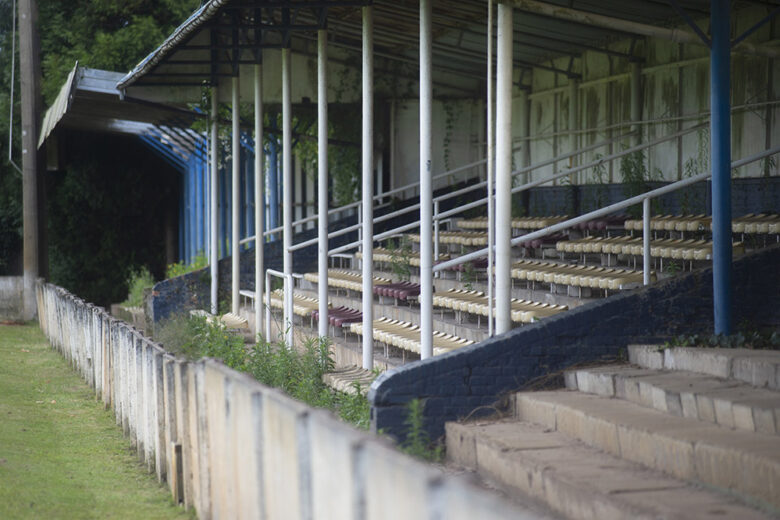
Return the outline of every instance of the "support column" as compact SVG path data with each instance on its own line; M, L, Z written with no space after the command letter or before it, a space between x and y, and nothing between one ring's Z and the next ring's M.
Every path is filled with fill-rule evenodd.
M631 121L636 122L641 121L641 107L642 103L641 90L641 71L639 62L632 62L630 65L630 97L630 113ZM635 146L639 144L641 140L641 126L638 124L633 124L631 130L636 133L631 138L632 145Z
M239 313L239 301L240 279L239 259L240 251L239 247L241 222L240 212L241 208L240 191L241 186L240 135L240 91L239 77L235 75L232 79L232 179L232 189L231 240L231 312L235 314Z
M520 109L520 117L521 133L524 140L521 150L521 167L525 168L531 166L530 139L531 103L528 90L523 89L520 93L519 99ZM523 184L531 181L531 172L524 174Z
M712 187L713 278L714 328L715 334L732 334L732 298L731 275L732 247L731 194L730 162L731 158L730 115L730 2L726 0L711 0L711 34L712 42L711 51L710 82Z
M278 227L278 216L279 212L278 205L278 169L279 165L278 150L279 146L278 139L278 134L274 133L271 137L270 142L270 155L269 160L268 183L269 212L268 223L268 228L271 229ZM276 130L276 114L272 114L271 121L271 128ZM276 234L270 236L272 241L278 240Z
M257 333L264 330L262 322L262 299L264 291L264 248L265 240L263 236L265 205L264 160L263 131L262 71L262 64L255 64L254 69L254 100L255 108L254 113L255 147L254 170L255 179L254 188L255 214L255 310L255 329Z
M218 178L219 174L218 163L218 86L213 84L212 89L211 109L210 166L210 189L209 193L210 213L210 265L211 287L210 309L212 314L216 314L218 309L218 262L219 258L218 243L219 239L218 218Z
M318 120L318 197L318 286L319 316L318 335L323 338L328 336L328 251L329 247L328 238L328 110L327 87L327 30L321 28L318 32L318 82L317 86Z
M282 168L283 172L282 191L283 235L283 271L285 275L284 327L289 329L288 321L292 321L292 288L289 281L289 277L292 273L292 254L291 250L293 234L292 225L294 210L292 198L293 178L291 123L291 50L285 47L282 51L282 128L283 137L282 148ZM293 348L293 338L288 334L287 342L289 348Z
M498 4L497 15L497 53L496 108L496 267L495 271L496 287L496 334L503 334L511 329L510 301L511 297L511 281L510 277L511 263L511 160L512 151L511 140L512 108L512 59L513 13L511 5Z
M43 209L39 207L39 160L37 144L41 106L40 89L41 74L40 67L38 33L38 10L36 0L20 0L18 11L19 19L21 106L22 130L23 251L23 316L25 320L32 320L37 315L37 302L35 284L41 270L41 260L40 240L41 234L39 214Z
M570 147L572 152L578 150L578 136L577 132L579 125L578 123L579 117L579 80L575 78L569 78L569 110L568 119ZM570 176L570 182L572 185L577 184L577 180L578 174L575 173ZM578 162L576 156L570 159L569 167L571 168L576 166Z
M432 297L433 293L433 256L432 181L431 163L432 145L431 123L432 113L431 20L432 9L430 0L420 0L420 38L419 55L420 69L419 90L420 160L419 164L420 186L420 272L421 290L420 299L421 321L421 358L425 359L433 355Z
M494 158L495 154L494 143L495 128L494 123L494 75L493 58L494 54L493 13L493 0L488 0L487 35L487 108L486 112L487 132L487 159L486 170L487 176L488 248L487 278L488 314L488 334L491 338L494 334L494 275L493 270L495 253L494 249L495 237L495 224L494 191L495 179Z
M363 325L362 348L363 368L370 371L373 367L373 263L372 259L373 247L373 6L364 6L362 10L362 194L362 240L364 260L362 264L363 289L362 298Z

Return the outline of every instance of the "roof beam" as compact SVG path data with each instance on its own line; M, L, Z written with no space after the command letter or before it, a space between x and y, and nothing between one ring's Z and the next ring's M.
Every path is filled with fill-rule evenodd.
M521 10L553 18L614 30L683 43L705 45L698 36L688 31L680 29L671 29L588 12L546 3L538 0L503 0L508 4ZM760 45L756 45L742 41L736 46L731 49L734 51L774 58L780 56L780 49Z

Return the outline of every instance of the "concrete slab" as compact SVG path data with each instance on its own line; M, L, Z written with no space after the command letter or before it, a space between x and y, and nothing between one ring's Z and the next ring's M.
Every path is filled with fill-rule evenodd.
M614 383L614 396L676 416L693 418L715 423L728 427L773 434L778 431L775 424L780 402L780 392L764 388L757 388L750 384L732 379L727 379L686 371L670 370L631 369L624 367L601 367L573 372L578 389L599 395L609 395L606 380Z
M686 418L672 416L625 401L566 391L517 394L516 411L518 419L530 421L555 429L605 451L685 479L696 480L748 495L775 507L780 507L780 437L732 430ZM734 479L735 474L743 476Z
M550 508L568 518L593 520L635 518L701 519L732 518L769 518L765 514L737 501L733 497L697 487L587 446L559 432L519 420L505 420L492 423L485 422L466 424L448 423L447 428L448 456L455 460L474 460L477 472L520 500L526 496L545 502ZM450 435L476 440L476 458L469 454L463 457L457 446L450 447Z

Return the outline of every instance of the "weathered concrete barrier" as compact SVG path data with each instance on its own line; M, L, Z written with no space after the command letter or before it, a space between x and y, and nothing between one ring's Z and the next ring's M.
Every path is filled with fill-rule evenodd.
M524 512L464 480L449 476L401 453L384 440L356 430L326 412L310 408L212 359L193 362L175 357L125 323L56 286L40 282L37 287L39 322L53 347L60 351L116 416L116 422L136 445L138 456L160 480L167 482L174 499L197 511L200 518L337 519L524 518Z

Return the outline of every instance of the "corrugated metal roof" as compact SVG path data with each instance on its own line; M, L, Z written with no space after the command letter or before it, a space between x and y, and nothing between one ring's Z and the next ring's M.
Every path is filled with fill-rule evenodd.
M294 51L307 48L306 43L316 38L313 28L322 24L322 16L316 8L326 4L326 0L210 0L191 16L161 45L118 82L119 88L145 85L192 85L210 81L213 77L234 75L231 60L233 29L239 27L242 49L240 59L250 61L255 58L248 56L254 46L278 46L286 44L272 26L292 27L287 36ZM616 29L542 15L516 6L514 51L516 68L546 67L559 73L572 75L571 71L557 69L548 62L555 57L581 54L585 49L599 49L615 56L629 58L627 53L604 49L603 45L612 39L635 36ZM486 0L433 0L433 66L444 71L479 79L484 76L485 63L487 4ZM374 6L375 54L382 59L414 65L418 61L419 0L376 0L370 3ZM545 0L545 4L556 7L573 8L587 13L608 15L615 18L660 26L679 26L683 21L667 1L583 0ZM326 11L331 46L359 53L362 35L361 13L355 2L330 1L334 4ZM679 4L694 20L709 16L710 0L679 0ZM263 25L261 40L256 42L255 19L259 11ZM219 37L215 47L211 45L211 29ZM288 7L292 17L285 20L283 7Z
M126 98L122 99L115 85L124 74L115 72L80 67L77 63L71 71L58 96L45 115L38 143L39 148L56 128L61 126L71 128L105 131L116 133L150 136L159 140L168 142L175 153L185 160L192 154L200 136L189 128L198 116L193 112L175 107Z

